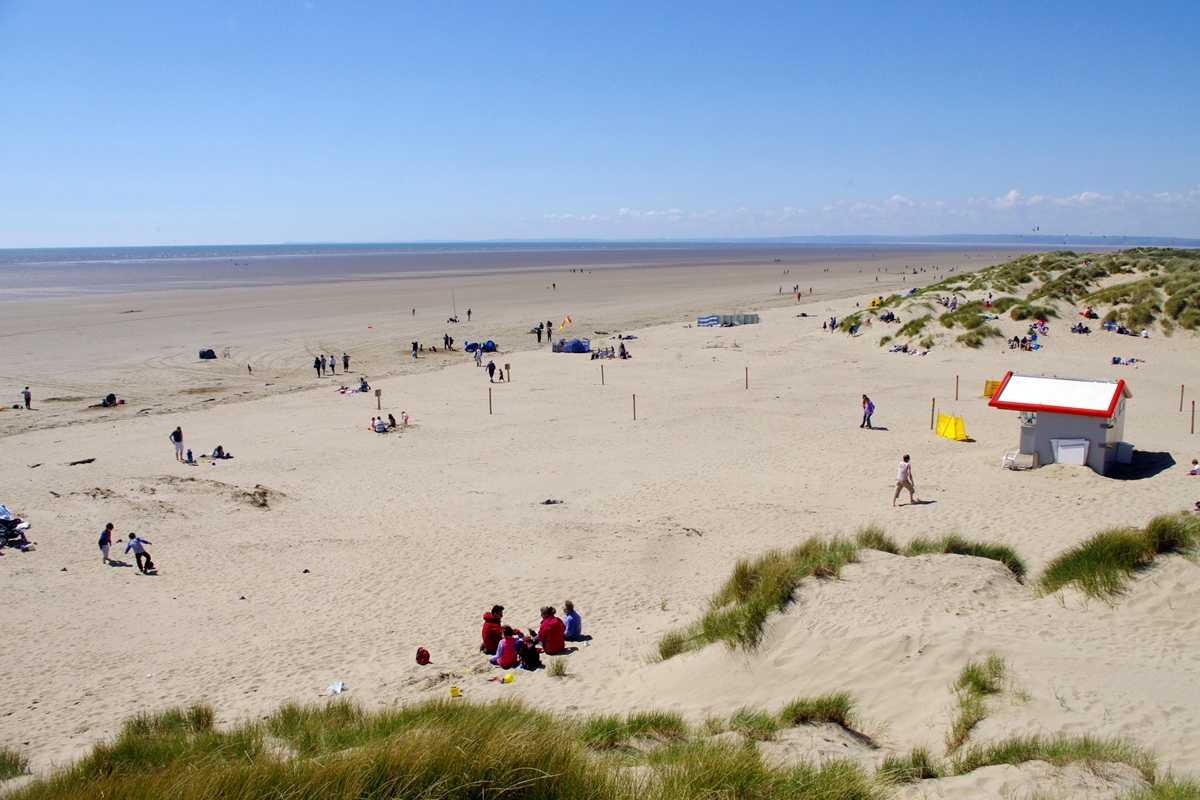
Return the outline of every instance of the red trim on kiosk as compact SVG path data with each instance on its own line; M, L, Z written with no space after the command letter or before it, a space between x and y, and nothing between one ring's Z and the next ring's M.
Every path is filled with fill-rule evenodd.
M1064 407L1038 404L1010 402L999 400L1014 372L1009 371L1004 378L1000 387L989 402L989 406L1001 409L1034 412L1056 413L1083 416L1088 416L1107 419L1112 417L1116 409L1117 404L1126 392L1125 383L1123 379L1117 382L1112 400L1107 410L1084 409L1075 407Z

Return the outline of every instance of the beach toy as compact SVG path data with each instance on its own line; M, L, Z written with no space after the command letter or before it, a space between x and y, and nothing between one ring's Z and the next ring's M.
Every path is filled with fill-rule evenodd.
M502 682L506 684L514 682L514 675L511 673L509 673L504 675Z
M451 685L449 688L449 692L450 696L455 698L460 696L460 687L456 685Z

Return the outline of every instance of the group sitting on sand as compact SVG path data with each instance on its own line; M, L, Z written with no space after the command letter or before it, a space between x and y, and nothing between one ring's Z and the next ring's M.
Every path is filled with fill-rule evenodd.
M367 429L377 433L386 433L389 429L393 429L397 427L397 422L394 416L388 413L386 420L382 417L373 417Z
M505 669L517 668L535 670L542 666L539 654L557 655L565 651L566 641L582 641L581 618L569 600L564 602L565 620L558 618L555 607L547 606L541 608L541 619L537 634L521 631L503 623L504 606L496 605L483 615L481 651L491 656L490 663Z

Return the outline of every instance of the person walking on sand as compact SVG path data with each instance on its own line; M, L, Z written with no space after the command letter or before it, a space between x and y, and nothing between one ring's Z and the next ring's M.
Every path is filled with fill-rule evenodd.
M314 362L313 367L317 373L318 377L321 377L321 366L320 359L314 356Z
M135 534L131 533L124 553L128 554L132 550L134 553L138 568L144 575L155 569L155 567L149 553L145 550L145 545L152 545L152 542L139 537Z
M335 356L331 354L328 359L328 371L331 376L336 374L336 365L337 361Z
M872 429L871 417L876 407L865 393L862 397L863 419L862 424L860 424L860 428Z
M468 318L468 322L472 321L471 320L472 314L472 309L468 308L467 314Z
M482 348L477 345L475 352L475 362L477 367L482 367Z
M30 411L31 405L31 394L30 387L26 386L23 391L22 394L25 409Z
M344 373L348 373L349 369L350 358L347 353L344 352L342 357L343 367Z
M170 435L170 439L174 444L175 454L177 461L184 461L184 444L183 435L181 427L177 427Z
M111 561L109 557L112 540L112 536L114 525L110 521L105 527L101 534L98 542L99 548L102 553L102 564L107 564Z
M319 358L320 368L319 372L321 376L324 376L326 369L327 364L325 355L321 354Z
M487 367L487 371L489 375L489 383L494 382L493 380L496 370L496 366L493 360L489 360Z
M902 490L907 489L910 496L910 505L919 502L915 496L915 488L912 468L909 455L905 454L898 466L896 485L893 501L893 508L896 504L896 501L899 497Z

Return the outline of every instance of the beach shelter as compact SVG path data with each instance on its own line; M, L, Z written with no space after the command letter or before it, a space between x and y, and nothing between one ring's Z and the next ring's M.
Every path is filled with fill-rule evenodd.
M968 441L962 417L956 417L945 414L939 412L936 425L936 433L940 436L958 441Z
M1018 454L1032 456L1035 464L1070 463L1090 466L1097 473L1105 475L1114 463L1129 463L1132 458L1132 446L1122 441L1127 399L1133 396L1124 381L1081 379L1039 375L1026 375L1009 372L988 404L992 407L1019 412L1021 428Z

